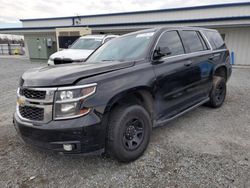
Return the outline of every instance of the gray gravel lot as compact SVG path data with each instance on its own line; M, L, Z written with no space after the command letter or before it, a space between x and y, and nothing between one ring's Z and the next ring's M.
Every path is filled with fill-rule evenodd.
M176 120L169 123L165 127L156 128L153 132L152 138L149 147L143 156L135 162L128 164L122 164L114 160L96 156L89 157L75 156L64 156L42 152L27 146L19 139L12 124L12 115L15 109L16 92L19 76L28 68L41 66L44 64L38 63L31 63L24 59L14 59L0 58L0 167L0 187L113 187L250 187L250 69L233 69L233 75L228 84L228 95L225 103L220 109L212 109L205 107L200 107Z

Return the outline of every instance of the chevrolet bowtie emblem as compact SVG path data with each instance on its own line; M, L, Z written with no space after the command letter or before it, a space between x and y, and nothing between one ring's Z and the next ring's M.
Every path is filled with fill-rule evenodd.
M17 99L17 104L20 106L24 106L25 104L25 99L21 97Z

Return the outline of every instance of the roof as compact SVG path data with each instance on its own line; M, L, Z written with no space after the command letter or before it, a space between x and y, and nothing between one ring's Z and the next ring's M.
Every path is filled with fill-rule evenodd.
M161 26L163 27L158 27L154 30L196 30L196 31L200 30L204 30L217 31L214 29L210 29L202 27L198 27L184 26L170 26L172 27L166 26ZM146 31L145 29L144 31Z
M217 8L226 7L241 6L250 5L250 2L241 2L237 3L233 3L221 4L209 5L195 6L189 7L171 8L166 9L150 10L142 11L124 12L112 13L104 14L88 15L74 16L62 17L44 18L26 19L21 19L19 20L23 22L30 21L40 21L44 20L69 19L73 19L81 17L82 18L100 17L107 16L127 15L138 14L156 13L161 12L168 12L172 11L189 10L204 9Z

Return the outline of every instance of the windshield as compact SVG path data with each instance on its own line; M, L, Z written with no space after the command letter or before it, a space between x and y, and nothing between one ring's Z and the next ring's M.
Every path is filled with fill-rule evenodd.
M144 33L129 35L117 38L110 41L102 46L90 56L87 62L92 62L111 61L120 61L133 60L141 58L144 54L147 49L154 34L154 32L147 32L149 33Z
M79 39L72 45L70 49L78 49L93 50L97 49L102 43L102 39L94 38L81 38Z

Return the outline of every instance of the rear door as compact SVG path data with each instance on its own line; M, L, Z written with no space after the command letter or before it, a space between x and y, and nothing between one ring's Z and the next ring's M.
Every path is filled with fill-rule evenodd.
M210 55L209 60L213 63L215 67L220 66L225 62L229 62L229 51L228 51L224 42L221 36L217 31L211 30L205 30L201 32L206 36L206 37L210 44L213 50L213 53Z
M186 56L183 44L180 38L178 31L166 31L161 34L155 47L155 49L167 47L170 51L170 53L160 59L153 62L153 67L155 72L157 84L156 99L156 110L158 115L157 119L163 120L170 118L175 115L179 113L189 106L190 100L189 102L189 90L192 84L193 80L189 78L192 76L192 72L189 67L192 62Z
M202 100L207 98L210 90L210 87L212 83L212 77L213 63L209 60L212 52L210 48L206 43L202 35L199 31L191 30L181 30L180 33L185 49L187 53L187 56L191 63L189 66L189 83L191 83L188 93L191 98L190 101L198 101L196 102L202 101Z

